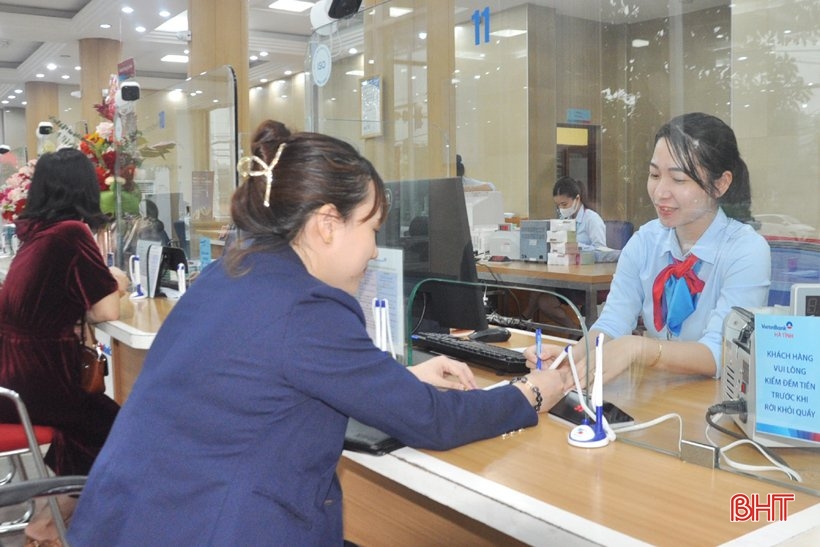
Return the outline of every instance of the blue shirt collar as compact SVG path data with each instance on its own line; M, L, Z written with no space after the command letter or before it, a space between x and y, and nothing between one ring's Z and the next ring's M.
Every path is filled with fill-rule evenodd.
M720 251L722 235L730 222L730 220L719 206L715 217L707 229L696 242L691 251L693 253L704 262L715 263L717 256ZM669 253L671 256L680 260L684 258L684 254L681 249L677 239L675 230L671 228L663 228L666 232L666 237L659 247L661 256Z

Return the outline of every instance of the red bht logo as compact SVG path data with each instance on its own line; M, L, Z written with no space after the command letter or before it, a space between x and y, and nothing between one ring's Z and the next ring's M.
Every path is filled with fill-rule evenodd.
M736 494L731 498L730 507L730 518L731 522L736 522L751 521L756 522L760 521L760 514L765 513L766 521L786 521L788 517L788 502L795 499L795 493L771 493L766 495L765 503L757 494L748 495L746 494Z

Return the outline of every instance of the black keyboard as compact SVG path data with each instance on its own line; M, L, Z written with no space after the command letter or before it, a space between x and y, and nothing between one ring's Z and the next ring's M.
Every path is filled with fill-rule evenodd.
M457 338L447 334L433 333L416 333L411 336L414 346L421 349L445 355L455 359L487 367L502 373L526 373L530 370L526 365L526 360L522 353L509 348L502 347L476 341Z

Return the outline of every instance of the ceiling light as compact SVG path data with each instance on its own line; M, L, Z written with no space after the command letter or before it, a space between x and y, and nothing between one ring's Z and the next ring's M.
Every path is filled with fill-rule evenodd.
M647 40L643 39L633 39L631 43L633 48L637 48L646 47L651 43Z
M183 11L177 15L165 21L163 24L156 28L157 31L174 33L177 32L183 32L188 30L188 24L187 11Z
M347 75L362 77L364 76L364 71L362 70L351 70L344 73Z
M11 100L16 99L16 95L8 95L8 97L7 98Z
M139 33L143 33L147 31L146 27L142 26L138 26L134 29Z
M419 32L418 35L419 39L423 40L427 40L426 39L428 35L427 32Z
M54 63L50 63L46 65L46 69L54 71L57 67L58 66Z
M124 6L121 10L123 13L128 14L132 14L134 10L134 9L128 6Z
M76 71L80 71L81 70L81 66L78 65L74 67L75 72Z
M259 54L260 57L266 57L270 54L266 51L260 51Z
M13 91L17 94L21 94L23 93L23 89L16 89Z
M256 61L258 60L258 56L254 55L252 55L249 57L250 61Z
M271 9L300 13L312 8L314 5L313 3L300 0L277 0L268 6Z
M64 74L60 77L65 80L70 78L71 77L67 74Z
M260 83L267 83L269 80L266 78L261 78L260 81Z
M349 48L348 52L350 55L354 55L359 52L358 51L355 47L350 47L352 48Z
M169 54L162 57L161 61L165 62L174 63L187 63L189 59L186 55Z
M109 29L111 28L111 24L105 23L103 23L98 26L103 29Z
M389 17L397 18L412 12L413 10L409 8L395 7L389 7Z
M166 10L161 10L159 13L160 16L164 18L166 18L170 16L170 12Z
M44 78L45 76L46 75L42 73L38 73L34 76L37 78Z
M509 38L521 35L526 34L527 30L517 29L503 29L495 31L490 33L491 35L503 38Z
M293 71L291 70L285 70L284 73L284 75L289 76L293 74Z

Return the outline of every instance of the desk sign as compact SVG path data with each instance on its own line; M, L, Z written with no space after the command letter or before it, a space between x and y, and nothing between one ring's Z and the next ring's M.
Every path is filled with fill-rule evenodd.
M757 314L755 318L755 352L756 430L760 433L766 433L785 437L784 442L788 443L787 439L820 443L820 336L820 318L804 316L768 315Z

